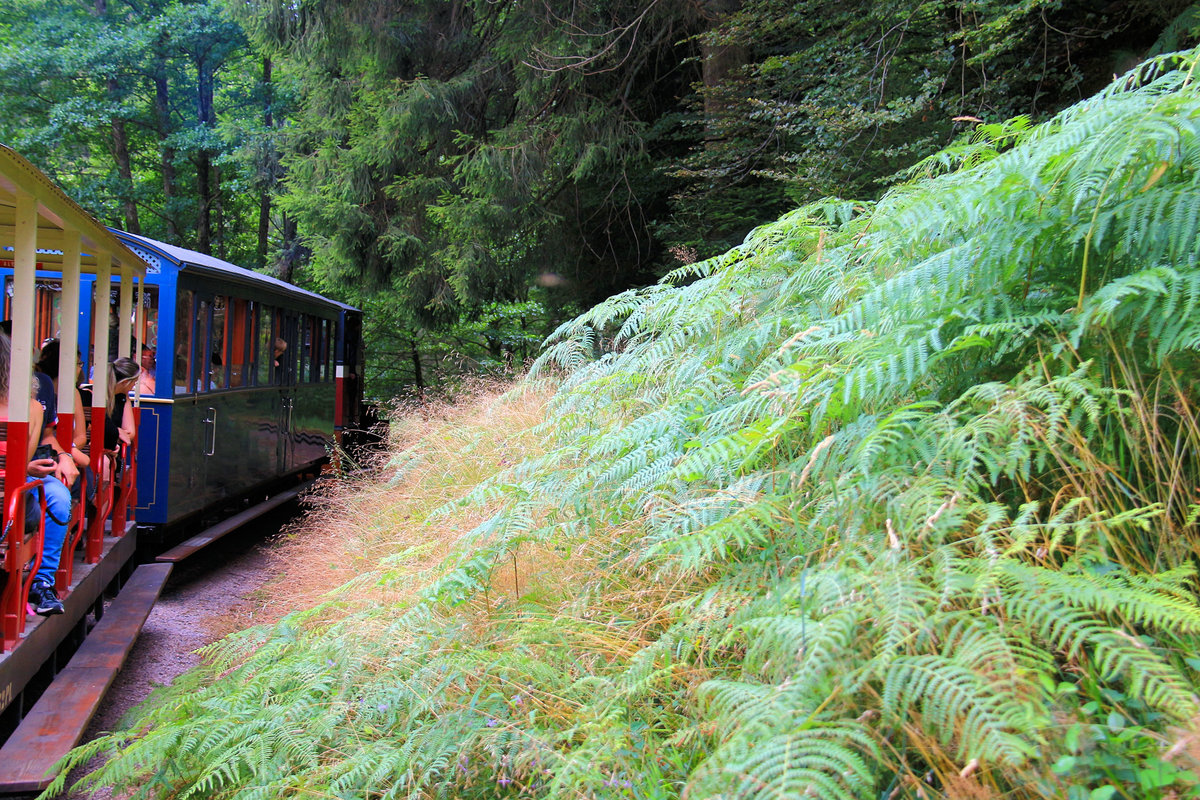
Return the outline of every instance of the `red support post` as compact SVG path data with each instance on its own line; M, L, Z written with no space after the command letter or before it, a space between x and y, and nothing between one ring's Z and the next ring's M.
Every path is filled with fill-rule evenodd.
M104 437L106 410L104 404L97 406L94 396L91 410L91 462L97 481L93 518L89 520L85 546L85 563L92 564L98 563L103 551L104 525L111 509L112 469L111 460L104 451Z

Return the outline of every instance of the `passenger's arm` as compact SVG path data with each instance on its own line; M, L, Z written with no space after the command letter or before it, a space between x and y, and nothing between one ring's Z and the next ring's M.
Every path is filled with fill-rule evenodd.
M28 459L27 474L38 479L54 473L56 466L54 459L33 459L34 454L41 439L43 416L44 412L40 404L35 400L31 400L29 411L29 433L27 459Z
M79 476L79 470L73 455L69 451L62 449L55 439L54 445L55 447L55 461L56 465L55 474L58 479L67 487L71 487Z
M58 440L53 427L43 427L41 444L48 446L54 451L54 457L55 465L54 474L64 485L69 487L73 485L79 474L75 461L68 450L64 450Z
M127 444L131 444L136 428L131 400L127 398L122 413L122 421L119 432L119 438Z
M86 450L87 438L86 416L84 411L80 392L76 388L75 393L74 426L74 434L72 456L78 468L83 468L90 465L90 457Z

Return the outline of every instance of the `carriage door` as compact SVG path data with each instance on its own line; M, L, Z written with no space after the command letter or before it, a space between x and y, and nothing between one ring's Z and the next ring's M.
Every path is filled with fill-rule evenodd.
M214 344L213 334L215 297L212 292L196 292L195 339L192 362L191 391L195 392L195 408L196 422L193 428L193 452L197 455L192 460L192 485L196 494L206 498L210 493L209 477L210 467L217 446L217 410L210 401L209 393L212 383L212 356Z
M279 436L277 440L277 474L287 473L292 467L294 446L293 427L297 374L297 361L300 349L299 320L295 313L280 309L277 319L277 337L282 339L288 346L278 358L278 378L280 398Z

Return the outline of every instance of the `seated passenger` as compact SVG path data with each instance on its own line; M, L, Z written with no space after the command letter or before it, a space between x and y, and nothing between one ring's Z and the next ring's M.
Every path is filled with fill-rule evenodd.
M86 417L82 397L78 388L74 388L75 400L72 416L72 444L70 452L75 465L80 471L91 462L83 448L86 442ZM60 344L58 339L51 339L44 344L34 366L37 372L50 379L55 396L57 396ZM78 385L82 372L82 360L77 352L75 381Z
M154 349L147 345L142 345L140 360L141 371L138 383L139 393L143 395L155 395L155 376L156 362Z
M42 560L31 587L29 601L38 615L46 616L63 613L64 609L54 588L55 575L66 532L66 523L70 510L70 496L65 486L53 477L58 466L53 458L34 458L43 430L43 409L41 404L31 397L29 402L29 435L26 452L20 460L25 466L27 481L42 478L46 499L47 509ZM10 353L10 339L0 330L0 422L7 422L10 408L8 389ZM36 502L26 502L26 525L37 526L40 507ZM4 457L7 458L7 441L0 438L4 445Z
M288 347L287 342L281 338L275 338L273 346L273 359L272 382L277 383L286 383L287 363L284 359L284 355Z
M106 405L107 412L105 425L104 446L105 450L116 450L120 443L131 444L135 431L135 424L132 405L128 403L128 394L138 380L142 369L131 358L121 357L110 363L108 375L108 393Z
M63 480L70 487L72 499L78 500L85 484L87 485L87 494L89 501L94 494L94 478L89 472L90 458L86 450L87 434L87 423L83 398L80 391L77 387L82 374L82 356L77 352L76 365L74 409L72 413L72 441L70 450L71 458L81 479L70 482ZM35 371L50 378L54 393L57 394L60 347L59 339L51 339L44 344L35 364Z
M208 390L213 390L223 388L224 378L223 360L219 352L213 352L210 357L210 378L208 384Z

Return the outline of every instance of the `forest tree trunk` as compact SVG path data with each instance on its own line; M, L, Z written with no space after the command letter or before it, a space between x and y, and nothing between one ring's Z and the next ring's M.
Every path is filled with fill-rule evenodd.
M155 92L154 106L159 136L162 182L164 200L163 211L167 226L168 241L179 242L179 227L173 201L176 195L175 149L167 143L172 130L165 60L160 57L156 62L153 77Z
M747 56L746 50L742 45L713 42L702 38L701 50L702 76L704 87L704 111L706 127L706 137L711 141L722 137L720 119L726 107L717 88L735 70L745 64ZM742 0L702 0L705 17L709 20L710 28L716 28L731 15L740 10Z
M416 340L411 338L410 343L411 350L410 355L414 370L414 382L418 392L423 392L424 384L423 372L421 359Z
M262 166L263 171L259 202L258 229L256 252L256 266L260 268L265 267L269 243L271 203L271 192L273 188L275 159L273 141L269 139L264 156L265 162ZM265 131L273 130L272 97L272 63L269 57L264 57L262 63L263 99L263 119Z
M210 184L211 164L211 159L208 151L200 150L197 155L196 161L197 177L197 190L199 197L199 211L197 223L197 233L196 246L198 251L205 254L211 254L211 203L212 193Z
M110 128L112 136L112 150L121 182L123 224L128 233L141 234L137 209L133 196L133 184L127 131L125 121L115 115L110 121ZM119 84L115 77L109 76L104 83L110 100L116 105L119 98ZM95 16L104 17L107 13L107 0L94 0L93 9Z
M216 245L216 256L224 260L227 258L222 187L222 172L219 165L214 165L212 169L213 177L212 181L213 207L212 221L213 227L213 234Z
M212 215L215 202L215 189L212 178L212 155L205 145L201 145L196 157L199 207L197 231L197 249L202 253L211 254L212 240ZM214 91L214 78L211 65L201 59L197 64L198 115L198 123L205 133L210 132L215 121L213 97Z
M110 123L113 145L113 152L121 184L124 227L126 231L135 234L141 233L137 207L133 195L133 182L127 132L124 120L114 118ZM109 78L110 97L116 90L116 80Z
M292 283L295 270L299 263L307 254L307 250L300 244L298 234L298 226L293 218L285 213L281 215L282 243L279 257L276 262L276 272L280 279L286 282Z

